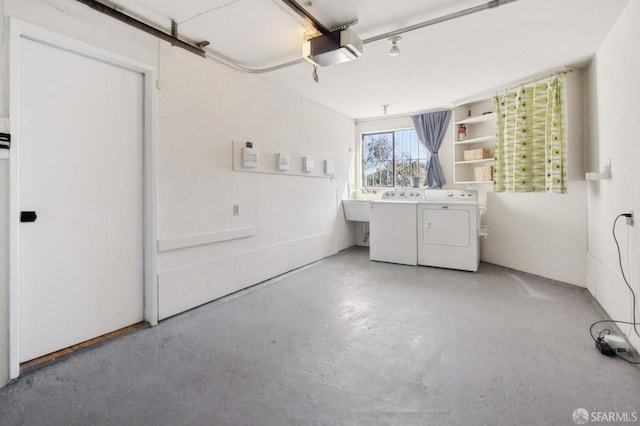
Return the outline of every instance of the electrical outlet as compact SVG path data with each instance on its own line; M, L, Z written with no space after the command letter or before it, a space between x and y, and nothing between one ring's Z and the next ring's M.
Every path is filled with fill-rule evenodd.
M627 216L626 219L626 224L632 226L633 226L634 222L634 219L633 212L631 209L629 212L630 216Z
M234 204L233 207L233 214L234 216L238 216L239 214L239 206L238 204Z

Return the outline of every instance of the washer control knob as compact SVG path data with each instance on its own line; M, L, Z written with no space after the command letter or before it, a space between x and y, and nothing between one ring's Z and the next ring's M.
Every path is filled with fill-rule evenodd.
M453 192L448 192L447 195L448 197L452 197L454 195Z

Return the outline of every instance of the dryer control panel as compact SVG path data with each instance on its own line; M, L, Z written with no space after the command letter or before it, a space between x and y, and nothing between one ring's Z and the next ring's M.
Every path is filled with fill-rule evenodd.
M477 190L431 189L426 189L424 192L425 201L450 202L478 202L478 194Z

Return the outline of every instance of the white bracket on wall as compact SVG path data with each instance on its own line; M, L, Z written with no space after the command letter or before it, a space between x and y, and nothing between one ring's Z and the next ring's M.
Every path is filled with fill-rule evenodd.
M609 157L608 162L605 166L603 166L600 172L587 172L585 175L586 180L601 180L610 179L611 177L611 160Z

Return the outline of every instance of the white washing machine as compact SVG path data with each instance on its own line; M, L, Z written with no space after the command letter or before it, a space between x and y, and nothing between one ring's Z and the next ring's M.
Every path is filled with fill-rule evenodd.
M424 200L424 190L416 189L393 189L385 192L380 200L370 202L369 228L370 238L369 250L370 254L370 260L388 262L409 265L417 265L417 203Z
M434 189L424 191L424 199L417 203L417 253L418 265L431 266L471 271L477 271L479 264L478 207L478 195L476 190L458 190Z

